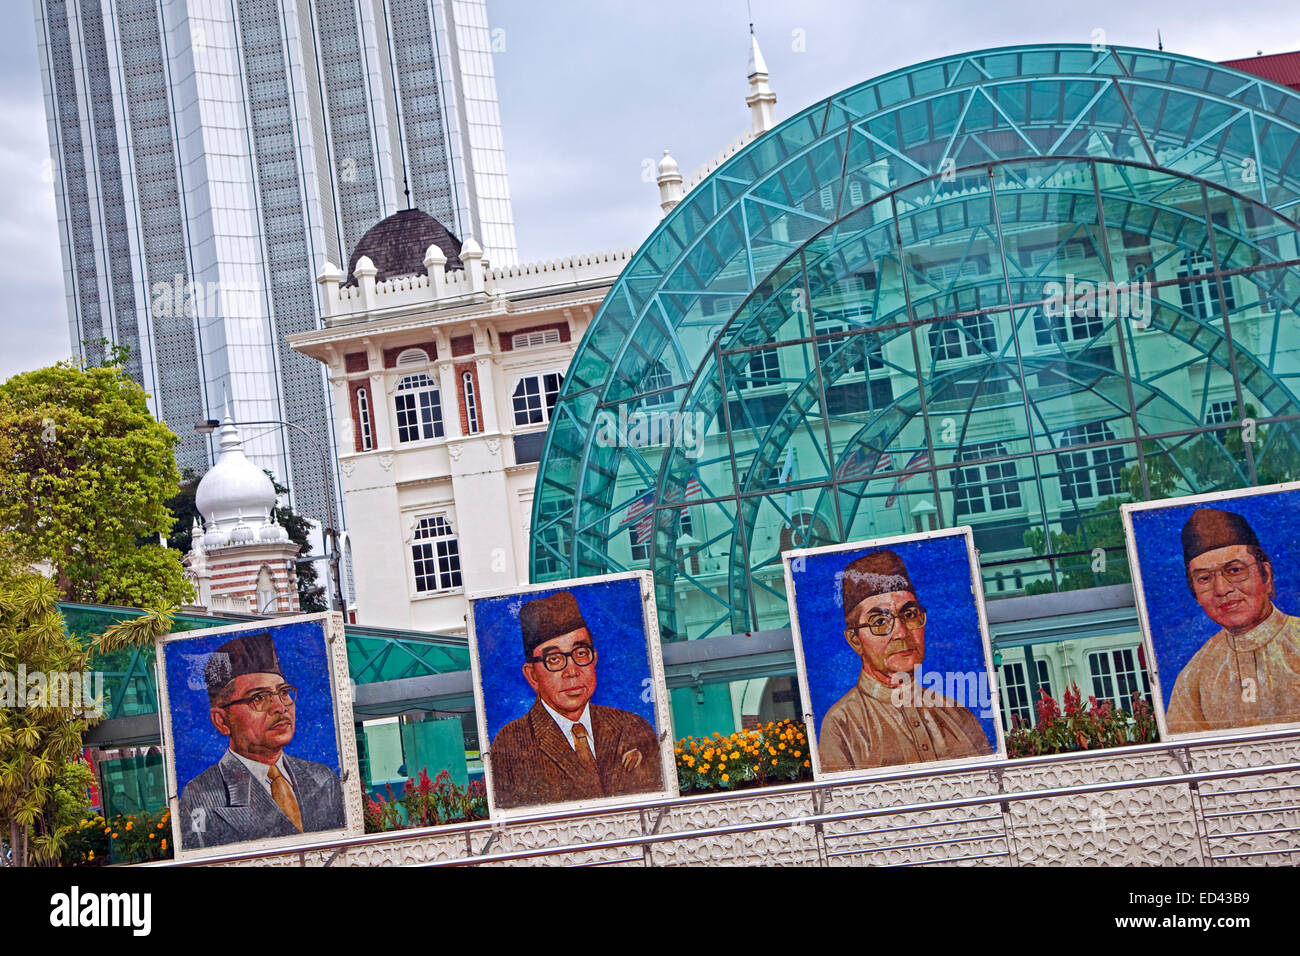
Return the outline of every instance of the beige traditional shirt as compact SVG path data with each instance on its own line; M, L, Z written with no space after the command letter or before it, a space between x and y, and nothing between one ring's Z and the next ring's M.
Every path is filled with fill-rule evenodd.
M1286 615L1274 607L1272 613L1252 630L1235 636L1222 629L1199 649L1176 679L1166 717L1170 733L1181 733L1300 721L1300 618Z
M945 697L925 691L923 699L916 686L901 694L866 674L860 674L857 685L828 710L822 722L818 743L821 770L825 772L855 770L985 755L992 752L979 720L966 708Z

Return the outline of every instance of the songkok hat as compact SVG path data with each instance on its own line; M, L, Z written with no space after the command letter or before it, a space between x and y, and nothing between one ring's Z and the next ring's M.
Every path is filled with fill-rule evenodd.
M284 677L271 633L258 633L235 638L225 643L210 655L206 664L204 674L210 702L215 703L224 688L237 677L246 674L269 673Z
M915 592L904 562L893 551L881 550L866 555L851 562L844 571L842 578L842 603L846 621L850 618L851 612L861 603L870 597L891 592L907 591Z
M520 616L524 653L525 659L532 659L536 648L547 641L586 627L577 602L572 593L565 591L527 602L521 607Z
M1239 545L1259 547L1259 542L1253 530L1245 518L1236 513L1215 509L1201 508L1194 511L1184 526L1181 535L1185 564L1200 555L1219 548Z

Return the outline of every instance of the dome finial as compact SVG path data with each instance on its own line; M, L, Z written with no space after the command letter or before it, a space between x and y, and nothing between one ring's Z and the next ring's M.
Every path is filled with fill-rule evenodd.
M683 198L682 178L678 164L670 154L669 150L665 147L663 157L658 164L656 181L659 188L661 200L660 204L664 215L671 211Z

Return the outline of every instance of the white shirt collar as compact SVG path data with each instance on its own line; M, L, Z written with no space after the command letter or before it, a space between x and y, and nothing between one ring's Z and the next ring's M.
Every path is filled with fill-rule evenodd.
M572 729L574 725L579 723L583 725L587 732L588 740L594 754L594 735L591 720L591 706L586 706L579 720L574 721L562 716L539 697L539 701L564 734L571 748L576 751Z
M267 791L271 793L271 786L269 775L271 765L248 758L230 749L229 753L241 762L260 783L265 787ZM284 764L284 754L282 753L274 764L280 772L293 788L293 779Z

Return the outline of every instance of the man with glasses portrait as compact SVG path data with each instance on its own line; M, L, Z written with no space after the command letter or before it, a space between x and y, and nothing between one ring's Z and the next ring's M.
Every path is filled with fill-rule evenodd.
M257 633L229 640L210 655L204 667L210 720L219 733L229 738L229 748L219 761L186 784L178 805L184 847L189 849L343 828L345 824L343 794L338 776L330 767L283 753L294 737L296 688L286 681L271 634Z
M826 712L817 740L822 772L858 770L930 761L989 755L992 749L977 717L965 707L931 691L921 694L914 673L924 660L926 608L920 603L904 562L893 551L879 550L852 561L843 572L841 585L845 624L844 636L862 662L857 683Z
M1166 718L1171 734L1300 720L1300 619L1283 613L1274 604L1275 582L1272 564L1249 523L1238 513L1200 507L1188 518L1181 535L1189 590L1204 612L1220 629L1196 652L1175 681Z
M503 726L492 741L489 757L495 806L508 808L658 791L663 789L659 745L653 727L640 715L590 702L596 688L597 648L573 594L565 591L523 603L520 612L523 653L523 675L538 698L524 715Z

